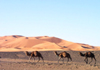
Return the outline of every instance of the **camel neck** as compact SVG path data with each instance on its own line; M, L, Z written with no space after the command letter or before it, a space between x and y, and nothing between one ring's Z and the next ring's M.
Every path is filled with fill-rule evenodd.
M56 52L55 51L55 55L59 56L60 55Z
M80 55L84 57L85 55L86 54L80 53Z
M30 53L28 52L25 53L27 54L25 55L30 56Z

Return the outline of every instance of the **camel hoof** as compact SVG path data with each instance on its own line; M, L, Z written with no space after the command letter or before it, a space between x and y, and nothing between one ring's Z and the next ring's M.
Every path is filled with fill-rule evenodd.
M87 62L86 64L88 64Z

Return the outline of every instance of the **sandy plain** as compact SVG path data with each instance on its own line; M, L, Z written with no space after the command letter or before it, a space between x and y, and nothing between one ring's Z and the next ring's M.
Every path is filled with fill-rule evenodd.
M71 57L72 57L72 61L70 61L67 63L66 64L66 59L64 59L65 61L63 64L61 60L58 64L58 61L57 63L58 57L55 56L53 52L54 51L41 51L39 52L43 55L44 59L44 65L41 59L40 62L37 63L37 57L34 59L36 59L34 63L33 58L29 63L28 58L24 53L25 52L0 52L0 58L1 56L0 61L0 70L100 70L100 59L99 61L100 57L100 51L96 51L92 52L94 53L97 60L96 64L94 64L94 59L93 62L90 64L86 64L84 61L84 57L81 57L78 53L78 51L68 51L66 52L70 53ZM58 51L58 53L62 52L63 51ZM83 51L84 54L86 51ZM90 62L90 59L89 60Z

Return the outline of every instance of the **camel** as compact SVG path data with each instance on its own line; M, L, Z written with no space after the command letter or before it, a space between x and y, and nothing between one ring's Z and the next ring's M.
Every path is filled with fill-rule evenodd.
M69 61L69 58L72 62L72 59L69 53L65 52L65 51L58 54L57 51L53 51L55 52L53 53L59 57L58 62L59 64L59 61L62 57L63 59L63 64L64 62L64 58L67 58L68 59L67 62Z
M29 62L33 56L34 60L35 62L35 58L34 57L38 57L39 60L36 62L39 62L41 57L42 61L43 59L43 63L44 61L43 57L40 52L36 51L34 51L30 53L27 51L25 51L25 53L28 57L29 55Z
M96 60L95 56L92 52L88 51L90 52L87 52L84 54L80 52L78 53L82 56L85 57L84 61L85 61L87 65L88 63L88 58L91 58L91 62L90 60L89 65L93 60L94 57L95 63L96 65Z

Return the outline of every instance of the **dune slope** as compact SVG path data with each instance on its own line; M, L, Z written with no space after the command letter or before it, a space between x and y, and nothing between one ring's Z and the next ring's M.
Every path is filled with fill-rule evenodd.
M0 51L24 51L28 50L26 51L39 50L65 50L80 51L94 50L98 50L99 48L98 46L98 48L94 46L88 45L89 44L76 43L64 40L56 37L42 36L32 37L28 37L17 35L12 35L10 36L6 36L0 37Z

